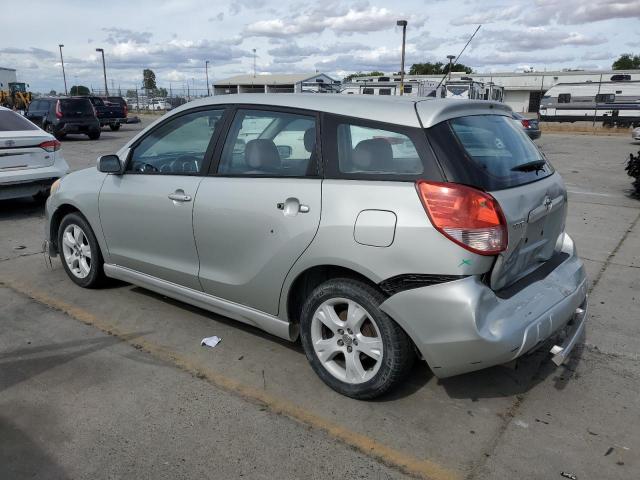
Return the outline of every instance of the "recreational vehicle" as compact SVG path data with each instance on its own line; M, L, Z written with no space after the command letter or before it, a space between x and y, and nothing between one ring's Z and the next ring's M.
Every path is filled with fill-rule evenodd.
M542 98L540 109L540 120L557 122L594 121L602 121L604 126L618 126L623 127L634 126L640 126L640 81L630 81L623 77L621 81L617 76L612 76L612 80L600 82L566 83L556 84L547 91Z
M475 81L470 77L462 77L459 79L449 80L445 83L444 98L467 99L477 99L481 100L485 99L485 85L481 82Z
M400 95L400 79L396 77L388 77L382 76L374 79L360 80L355 80L354 82L343 84L341 93L346 94L385 95ZM433 80L413 80L405 80L404 85L404 95L421 97L436 96L436 89L438 86L438 82Z

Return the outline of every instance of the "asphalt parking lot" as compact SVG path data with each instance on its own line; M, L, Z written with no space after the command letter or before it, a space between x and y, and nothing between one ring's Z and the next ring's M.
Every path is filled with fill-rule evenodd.
M390 478L471 479L560 478L563 471L581 479L640 479L640 334L640 201L628 197L630 182L622 167L629 153L640 149L628 136L597 136L544 133L538 143L568 184L570 206L566 229L574 238L591 280L587 336L566 366L554 368L544 348L516 363L443 380L436 379L423 362L416 365L404 387L373 402L361 402L342 397L326 387L310 368L299 345L288 344L255 329L121 282L101 290L82 290L67 279L58 258L49 269L42 256L43 206L28 200L0 201L0 478L339 478ZM63 151L72 170L94 166L98 155L114 152L145 125L126 125L117 133L105 129L99 142L80 137L63 141ZM223 341L212 350L199 346L201 338L217 334Z

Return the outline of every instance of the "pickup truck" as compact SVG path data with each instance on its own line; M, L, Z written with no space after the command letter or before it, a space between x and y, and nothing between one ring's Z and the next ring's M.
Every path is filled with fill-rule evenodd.
M126 107L124 107L118 103L112 102L96 96L89 96L89 98L96 111L96 115L100 122L101 127L108 125L112 131L116 131L120 129L121 124L125 124L127 115Z

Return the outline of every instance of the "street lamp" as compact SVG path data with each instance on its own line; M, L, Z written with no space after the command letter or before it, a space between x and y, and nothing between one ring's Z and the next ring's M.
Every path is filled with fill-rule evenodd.
M401 69L400 73L401 77L400 84L400 95L404 95L404 86L405 64L405 50L406 34L407 20L397 20L397 26L401 26L403 30L402 44L401 65Z
M253 53L253 76L255 79L256 75L256 49L254 48L252 49Z
M103 71L104 78L105 96L109 96L108 91L107 83L106 70L104 54L104 49L100 48L95 48L96 51L101 53L102 57Z
M68 95L67 88L66 77L64 68L64 64L62 52L62 48L65 46L63 44L59 44L60 55L62 68L63 77L64 83L65 95Z
M447 55L447 57L449 60L448 78L449 82L451 80L452 64L453 60L457 57L454 55Z
M205 63L205 68L207 87L207 96L210 96L210 91L208 73L208 68L209 60L206 60Z

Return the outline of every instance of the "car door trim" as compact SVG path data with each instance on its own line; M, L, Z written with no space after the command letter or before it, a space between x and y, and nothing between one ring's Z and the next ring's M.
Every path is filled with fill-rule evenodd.
M178 300L256 327L282 339L291 340L290 331L290 323L277 317L261 311L219 298L215 296L180 285L118 265L104 263L104 273L109 277L137 285L142 287Z

